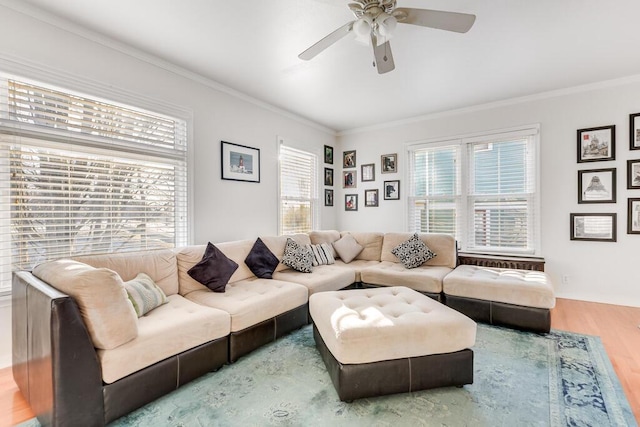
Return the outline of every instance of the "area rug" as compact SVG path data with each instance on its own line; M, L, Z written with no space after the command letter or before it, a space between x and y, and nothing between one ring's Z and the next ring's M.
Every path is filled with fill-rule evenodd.
M358 400L348 404L339 400L313 339L311 326L307 326L244 357L234 364L226 366L217 372L206 375L174 392L114 422L111 426L157 427L162 426L264 426L273 425L304 426L638 426L599 338L557 331L542 335L483 325L478 325L477 343L474 349L474 383L460 388L453 387ZM33 420L23 426L38 426L37 422Z

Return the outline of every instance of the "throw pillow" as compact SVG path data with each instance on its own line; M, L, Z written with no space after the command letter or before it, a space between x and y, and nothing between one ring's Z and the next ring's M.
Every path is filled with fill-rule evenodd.
M209 242L202 259L187 272L192 278L206 286L214 292L225 292L225 288L230 278L238 267L237 263L230 259L215 246Z
M245 259L245 263L257 278L272 279L272 275L279 263L278 259L269 249L260 238L257 238L250 252Z
M437 255L430 250L426 244L420 239L416 232L411 238L398 245L391 251L407 269L415 268L421 265L425 262L435 257Z
M168 302L168 300L165 294L149 276L144 273L139 273L135 278L124 283L125 289L137 315L137 317L141 317L152 310Z
M335 259L333 255L333 250L331 246L327 243L322 243L320 244L311 244L306 246L312 253L313 257L312 262L313 266L335 264Z
M365 248L359 244L352 235L347 234L332 244L342 261L346 263L349 263Z
M312 260L313 256L310 250L294 241L293 239L287 237L284 254L282 261L283 264L297 271L305 273L311 273L313 264Z

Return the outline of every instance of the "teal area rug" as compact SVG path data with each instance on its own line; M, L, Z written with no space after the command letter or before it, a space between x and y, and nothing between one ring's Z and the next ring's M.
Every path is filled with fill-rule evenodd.
M316 350L311 327L307 326L244 357L234 364L226 366L217 372L206 375L174 392L114 422L112 426L277 426L611 426L638 426L599 338L556 331L545 336L478 324L477 344L474 348L474 383L463 388L446 388L357 400L349 405L339 400L320 356ZM38 426L33 419L24 426Z

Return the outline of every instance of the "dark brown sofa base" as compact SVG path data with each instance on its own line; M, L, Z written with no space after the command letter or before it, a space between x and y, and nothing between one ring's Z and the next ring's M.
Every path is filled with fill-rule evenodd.
M360 364L343 364L337 361L324 342L314 324L314 338L318 349L323 359L340 400L350 402L356 399L422 390L439 387L454 386L460 386L473 383L473 350L467 349L452 353L432 355Z
M442 303L443 301L442 294L440 293L436 293L421 291L414 289L414 290L435 300ZM370 284L362 282L359 284L359 288L379 288L386 287L388 286L380 285ZM403 285L399 285L397 286L401 286Z
M463 297L447 295L445 294L445 301L446 305L462 313L476 321L499 326L504 326L529 331L547 333L550 331L551 321L550 310L516 305L499 302L489 301Z
M307 324L308 320L308 303L305 304L267 320L237 332L230 333L229 350L229 361L233 363L243 356L260 347L281 337L286 334Z

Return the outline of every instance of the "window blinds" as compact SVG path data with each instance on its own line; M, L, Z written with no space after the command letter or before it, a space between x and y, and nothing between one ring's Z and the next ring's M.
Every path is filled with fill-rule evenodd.
M0 232L3 241L0 253L0 291L9 289L11 270L32 268L36 264L47 260L75 255L172 247L187 244L187 179L186 122L159 115L30 84L7 79L3 85L2 119L0 123L0 207Z
M279 214L280 222L280 234L290 234L307 232L317 228L318 217L317 182L317 158L315 154L289 147L284 145L280 145L280 210Z

